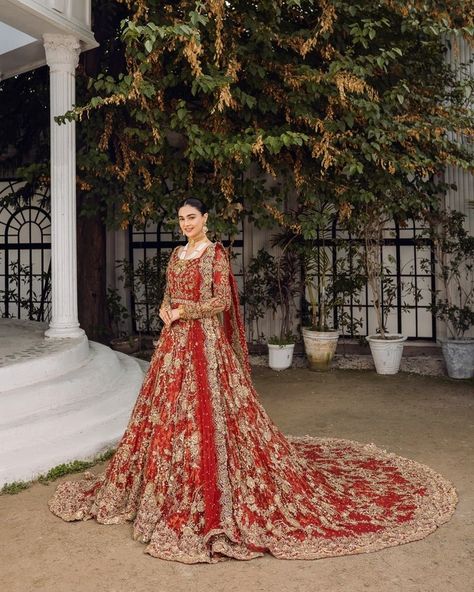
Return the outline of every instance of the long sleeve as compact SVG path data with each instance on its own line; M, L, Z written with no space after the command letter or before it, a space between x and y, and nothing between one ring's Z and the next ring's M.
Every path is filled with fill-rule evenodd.
M189 303L180 306L180 318L187 320L210 317L230 308L231 302L231 291L229 279L230 268L227 254L223 246L219 242L216 246L213 264L213 298L195 303Z
M165 277L166 281L164 293L162 301L159 307L159 310L166 308L171 308L171 298L169 288L169 273L171 262L175 251L173 251L168 261Z
M160 310L164 308L170 308L171 306L171 300L168 287L168 282L166 282L165 290L164 293L163 298L159 307L159 311Z

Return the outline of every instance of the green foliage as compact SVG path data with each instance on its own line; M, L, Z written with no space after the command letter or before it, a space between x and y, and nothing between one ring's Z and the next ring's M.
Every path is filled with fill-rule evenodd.
M22 481L17 481L15 482L7 483L3 485L2 489L0 491L0 495L13 495L18 493L28 488L30 484L26 482Z
M448 163L473 171L473 156L468 142L458 142L459 136L472 137L474 116L469 104L473 82L446 61L446 50L462 37L472 38L474 33L471 3L446 0L442 3L393 0L347 2L343 0L279 0L275 2L181 0L171 3L146 0L138 3L94 2L94 20L102 42L100 59L78 79L78 107L57 121L79 120L78 183L86 198L85 212L98 212L117 224L142 223L149 219L172 226L177 202L191 193L206 200L215 214L209 224L215 235L233 234L241 215L260 225L269 225L286 196L293 194L301 204L311 203L323 193L339 211L369 211L383 202L387 215L400 218L436 205L441 190L434 181ZM22 138L32 137L28 110L35 102L18 103L14 82L6 81L0 87L23 111ZM1 146L12 145L17 132L10 126Z
M279 337L282 343L292 343L294 340L291 332L294 313L295 299L301 293L300 280L300 262L297 253L293 250L285 247L277 258L277 270L275 279L277 299L276 301L281 312L281 320L280 333Z
M161 321L157 312L163 299L166 282L166 272L169 254L161 253L152 257L144 257L134 266L126 259L117 261L117 266L122 274L118 279L123 282L124 287L129 290L134 303L134 319L140 332L151 333L157 333L161 327ZM117 291L109 289L108 305L111 317L118 329L122 321L128 318L127 309L122 306Z
M307 244L303 254L305 263L307 293L309 297L310 329L318 331L338 330L342 334L352 336L356 335L362 324L361 319L351 315L346 307L350 302L355 309L360 303L360 293L367 281L367 277L363 269L357 263L359 246L343 239L336 238L328 245L323 243Z
M242 302L246 308L246 320L249 325L251 336L254 320L257 328L257 343L262 339L258 326L258 320L263 317L269 309L275 314L279 309L281 316L280 333L278 337L272 337L271 343L293 343L295 339L291 332L294 309L294 300L300 293L299 280L299 262L295 253L289 249L283 249L279 256L270 255L265 249L260 249L250 262L245 273L245 290L242 296Z
M250 341L260 342L262 337L259 327L259 320L263 318L268 310L275 312L277 296L275 279L276 275L276 264L273 256L268 253L268 251L262 248L257 253L250 261L245 270L244 275L244 291L240 296L241 303L245 306L245 319L250 331ZM254 323L256 324L256 338L254 339L253 331Z
M297 338L294 334L290 333L286 334L277 336L271 336L268 340L268 344L281 346L293 344L296 342Z
M7 80L0 83L0 99L2 107L0 114L0 123L2 131L0 135L0 153L2 166L12 170L33 163L37 165L44 161L44 156L49 154L49 88L47 67L43 67Z
M20 481L8 483L5 484L0 491L0 495L12 495L28 488L33 484L37 482L44 484L54 481L63 476L83 471L90 468L99 463L109 460L115 454L115 449L109 449L89 461L82 461L76 460L69 463L61 464L49 470L47 474L41 475L34 480L26 482L27 481Z
M420 263L424 268L433 271L438 281L438 288L432 295L430 310L441 320L445 322L448 330L448 337L456 339L462 339L464 335L474 324L474 237L468 233L464 226L465 215L457 211L441 210L430 215L429 219L430 225L427 233L434 246L434 260L424 260Z
M107 291L106 302L107 312L111 330L111 337L116 338L124 337L127 333L124 329L124 323L129 317L128 309L122 302L121 297L117 288L111 288L109 287Z
M45 475L38 478L39 483L45 483L56 480L61 477L65 475L80 472L85 470L93 466L96 463L92 461L82 461L76 460L69 463L60 464L53 468L48 471Z
M347 334L354 335L361 323L356 319L352 319L343 306L352 298L352 305L357 305L359 292L366 281L366 277L360 268L351 266L351 261L356 259L358 251L357 246L332 234L338 218L338 212L329 198L322 195L281 216L280 222L286 229L273 237L273 244L293 252L302 270L303 281L300 286L303 298L302 323L309 328L318 331L327 331L336 328Z
M25 311L29 320L41 321L44 320L46 304L51 297L51 280L49 270L40 274L33 274L31 266L22 264L18 261L12 261L9 266L8 285L6 289L0 290L1 305L0 306L0 315L3 317L7 316L6 311L2 309L7 301L10 308L20 309ZM33 287L35 284L40 293L37 293ZM12 316L11 312L8 316Z

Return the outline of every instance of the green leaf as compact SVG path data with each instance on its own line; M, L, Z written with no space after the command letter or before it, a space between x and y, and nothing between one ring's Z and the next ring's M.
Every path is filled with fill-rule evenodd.
M149 54L150 53L151 53L153 49L153 42L149 39L148 38L145 42L145 48Z

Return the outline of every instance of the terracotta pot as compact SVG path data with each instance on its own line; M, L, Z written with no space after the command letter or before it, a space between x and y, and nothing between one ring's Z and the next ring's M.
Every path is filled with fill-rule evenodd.
M339 335L339 331L317 331L306 328L303 328L302 331L306 354L310 369L314 371L327 371L331 368L332 361L336 351Z
M142 335L141 338L141 349L146 350L153 350L157 342L158 338L158 336L150 335Z
M140 338L137 334L132 336L112 339L110 342L110 347L115 350L129 355L136 352L140 350Z

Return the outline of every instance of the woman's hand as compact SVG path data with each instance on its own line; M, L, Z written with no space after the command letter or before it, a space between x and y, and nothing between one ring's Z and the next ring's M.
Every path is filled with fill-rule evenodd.
M166 327L170 326L172 322L171 318L172 316L172 309L168 307L164 307L159 310L159 315Z
M180 318L180 316L179 309L163 308L159 310L159 316L163 321L166 327L168 327L174 322Z
M180 313L179 309L176 308L171 310L171 323L172 323L180 319Z

